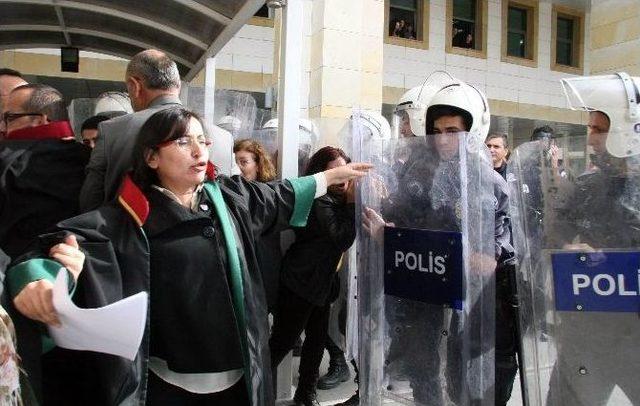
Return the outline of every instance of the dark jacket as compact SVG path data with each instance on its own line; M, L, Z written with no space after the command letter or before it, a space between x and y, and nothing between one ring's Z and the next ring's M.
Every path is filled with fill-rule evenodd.
M84 179L84 170L90 155L90 149L80 143L53 138L40 138L40 132L51 124L17 131L24 132L31 132L33 136L19 139L7 139L0 142L0 246L10 257L15 258L24 252L31 241L61 220L75 216L79 213L77 198ZM69 132L68 137L74 135Z
M131 168L131 152L135 144L136 136L148 118L158 111L168 108L181 105L179 97L170 95L156 97L147 109L99 123L99 135L89 163L86 169L86 178L79 197L80 209L84 212L95 209L117 197L117 193L123 177Z
M232 178L222 177L217 181L226 207L216 206L216 215L227 212L235 230L223 233L225 242L229 245L229 236L233 234L237 244L230 250L237 249L240 265L235 276L230 269L230 288L234 293L234 315L237 320L244 320L237 326L244 345L243 352L245 375L251 388L251 405L258 406L273 404L267 342L269 333L264 294L253 244L257 235L286 228L291 225L304 226L315 191L315 181L308 177L268 185L243 180L238 175ZM141 291L150 291L153 275L149 269L154 260L144 228L149 214L148 200L132 182L125 180L119 199L115 202L58 224L57 230L77 234L80 247L85 251L86 260L74 294L74 300L80 307L101 307ZM147 369L150 342L149 321L136 359L132 362L119 357L98 353L66 350L65 365L77 365L74 376L65 376L65 385L72 388L68 404L114 405L121 404L144 404L146 395ZM8 273L9 285L17 272L37 272L31 266L40 262L25 260L34 256L43 257L46 248L18 261ZM205 189L208 196L213 196L214 184L206 184ZM12 286L12 297L22 288ZM195 253L190 257L195 259L208 253ZM24 339L40 340L32 335ZM159 230L148 230L151 235Z
M311 212L307 226L303 228L295 228L296 240L291 246L283 259L282 277L281 282L298 295L317 306L324 306L330 298L338 264L343 253L352 245L356 235L355 222L355 204L344 204L340 198L328 194L315 200Z

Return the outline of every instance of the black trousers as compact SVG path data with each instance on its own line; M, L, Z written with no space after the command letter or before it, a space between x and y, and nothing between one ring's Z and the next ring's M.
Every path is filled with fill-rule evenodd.
M164 406L204 406L208 405L225 406L249 406L250 404L244 377L233 386L221 392L206 394L200 394L192 393L166 382L150 371L148 375L149 379L147 389L148 391L147 396L146 405L151 406L161 405Z
M278 302L269 344L271 355L271 365L273 374L275 378L277 367L285 356L293 347L297 339L304 330L305 338L301 353L298 390L314 391L318 376L318 370L323 356L328 327L330 305L318 306L309 302L281 284L279 290Z

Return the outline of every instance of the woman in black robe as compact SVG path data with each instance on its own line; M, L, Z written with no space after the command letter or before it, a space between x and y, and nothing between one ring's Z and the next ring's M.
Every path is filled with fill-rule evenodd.
M268 330L264 292L254 247L255 237L293 226L304 226L314 198L325 194L327 185L338 184L363 175L369 165L352 164L313 176L273 183L269 185L247 181L239 177L215 177L213 165L208 162L208 141L199 117L181 106L155 113L141 129L133 154L134 167L131 176L125 179L117 200L96 210L59 223L58 232L41 238L41 248L18 260L7 274L9 291L18 311L30 319L51 324L58 322L51 300L52 283L62 263L74 278L73 301L81 307L100 307L141 291L150 292L148 321L138 354L133 362L113 355L56 349L65 366L65 373L43 370L44 400L46 404L166 404L273 405L267 342Z
M278 298L270 344L272 372L276 369L284 357L293 347L297 339L304 330L305 339L301 354L298 386L294 397L295 405L306 406L317 405L316 394L318 371L324 351L329 323L330 305L338 296L339 285L336 272L343 254L353 243L356 235L355 218L354 189L351 182L330 187L328 194L314 201L308 223L305 227L294 228L296 240L284 256ZM347 165L350 160L342 150L328 146L316 152L311 158L305 174L312 175L328 169Z

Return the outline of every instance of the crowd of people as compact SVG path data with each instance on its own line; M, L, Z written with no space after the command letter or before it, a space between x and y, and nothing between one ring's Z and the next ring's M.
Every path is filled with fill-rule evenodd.
M445 86L427 85L408 91L398 104L393 124L397 149L376 164L389 167L390 183L376 177L375 190L382 196L380 207L356 213L357 181L374 169L372 163L353 162L344 150L330 145L306 153L302 177L278 180L272 153L249 134L236 140L232 150L240 175L220 174L213 156L217 141L201 117L180 101L180 78L176 64L160 50L145 50L131 58L124 79L133 111L99 111L83 120L79 134L74 134L62 93L47 85L27 83L17 71L0 68L0 281L0 394L8 404L273 405L278 366L304 332L295 402L302 406L318 405L316 390L333 388L350 378L345 351L359 376L361 359L330 336L331 320L337 319L343 334L352 302L347 299L339 317L332 317L332 306L353 275L343 275L358 228L362 230L375 251L383 251L385 228L439 230L465 234L459 191L434 190L444 181L463 182L461 154L475 154L484 143L490 176L478 192L481 203L490 202L490 259L470 259L496 287L490 310L471 309L468 316L480 318L479 311L490 311L495 339L487 349L483 338L461 330L479 328L455 311L450 318L439 303L389 300L384 311L392 338L384 349L386 373L409 381L414 404L445 404L445 397L457 404L480 404L484 396L495 398L495 406L508 404L522 355L519 327L516 273L519 257L509 201L515 199L510 183L519 174L510 167L509 135L490 131L490 108L483 92L453 77ZM149 292L149 313L135 360L131 361L115 355L59 348L45 330L62 324L53 302L53 286L59 271L68 273L70 295L80 308L102 307L142 291ZM616 115L589 105L588 144L594 152L584 175L570 172L550 126L535 128L530 141L541 149L542 164L557 190L572 190L586 202L608 173L623 183L632 168L611 154L606 135ZM581 206L579 211L545 219L563 245L550 248L595 247L606 238L579 217L591 208ZM491 387L475 390L469 381L459 382L472 361L491 351ZM624 206L610 221L628 229L625 242L611 241L608 247L627 248L638 246L635 209ZM380 114L351 117L369 130L370 138L392 139L390 126ZM392 28L392 36L416 38L412 26L397 20ZM280 233L291 228L296 236L293 242L283 253ZM331 357L329 373L320 378L320 364L326 347ZM574 405L581 396L568 398L552 384L551 396ZM542 223L546 200L538 207L530 226ZM473 342L467 355L456 352L469 336ZM437 366L447 364L444 391ZM361 404L359 391L341 406ZM447 329L452 333L443 352L440 344ZM483 155L476 155L478 168L484 168ZM636 396L638 391L625 385L628 396ZM537 185L529 183L525 192L530 195ZM546 199L550 189L537 190ZM550 247L551 237L538 245ZM559 360L554 375L564 366Z

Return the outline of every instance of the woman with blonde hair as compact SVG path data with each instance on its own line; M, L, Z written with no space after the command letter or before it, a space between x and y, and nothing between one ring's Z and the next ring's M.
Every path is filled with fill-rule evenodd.
M269 155L261 144L255 140L247 139L235 141L233 152L235 153L235 160L241 171L244 178L250 180L261 182L268 182L274 180L276 176L276 171Z

